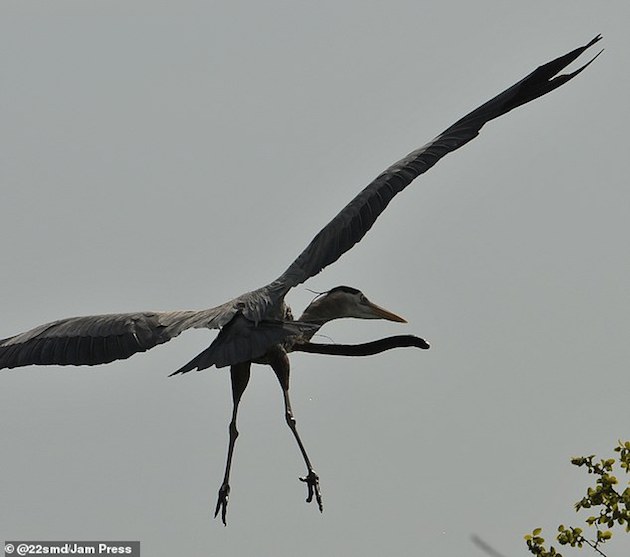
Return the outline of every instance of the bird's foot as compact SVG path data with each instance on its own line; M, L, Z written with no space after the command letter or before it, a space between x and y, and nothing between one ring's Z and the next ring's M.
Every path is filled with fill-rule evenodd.
M312 502L314 496L315 498L320 512L323 512L323 506L319 483L319 477L314 470L309 470L308 475L305 477L298 478L302 481L306 483L308 488L308 495L306 501L308 503Z
M221 510L221 518L225 527L226 525L226 517L227 507L229 496L230 488L229 484L225 483L221 485L219 490L217 503L215 510L214 517L215 519Z

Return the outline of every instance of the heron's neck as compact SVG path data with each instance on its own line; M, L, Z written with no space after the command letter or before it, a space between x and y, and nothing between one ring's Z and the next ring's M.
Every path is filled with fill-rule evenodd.
M326 303L326 300L316 300L308 306L300 317L298 321L319 325L320 327L328 322L341 317L338 312L338 308L332 306L333 304Z

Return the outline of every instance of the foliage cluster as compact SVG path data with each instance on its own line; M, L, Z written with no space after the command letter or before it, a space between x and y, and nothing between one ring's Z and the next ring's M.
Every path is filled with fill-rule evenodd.
M585 496L574 505L577 512L588 508L598 512L585 519L585 527L595 535L587 537L584 528L559 525L556 539L560 545L581 548L586 545L602 556L606 557L601 548L613 535L612 529L625 527L625 532L630 532L630 481L623 491L617 487L619 482L614 473L616 463L626 474L630 473L630 441L620 442L613 450L618 453L617 458L595 460L595 455L572 458L571 463L579 467L583 467L596 477L595 485L588 488ZM538 557L563 557L553 546L546 548L541 528L537 528L525 536L525 541L530 552Z

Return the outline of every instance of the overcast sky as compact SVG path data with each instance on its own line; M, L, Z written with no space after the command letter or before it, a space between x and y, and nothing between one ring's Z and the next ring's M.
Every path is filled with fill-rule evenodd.
M32 367L0 372L0 539L141 540L144 555L232 555L257 557L425 555L443 557L483 555L469 540L474 533L508 556L526 555L522 535L540 525L551 535L559 523L579 522L572 509L591 479L568 462L576 454L610 456L618 438L630 439L629 381L630 269L629 107L630 4L626 1L478 2L369 1L267 2L4 0L0 9L1 204L0 339L60 317L105 312L208 308L275 279L328 220L380 171L537 67L603 33L605 53L586 71L562 88L488 125L477 139L444 160L395 199L362 242L335 264L287 297L299 314L317 291L345 283L359 288L375 302L406 317L409 324L349 320L326 325L319 341L362 342L393 334L417 334L432 343L429 351L405 349L362 360L301 354L292 356L292 398L300 431L321 480L325 511L304 503L303 463L283 417L281 393L270 369L257 366L242 402L227 529L211 517L224 468L231 400L227 370L166 377L208 345L215 333L197 330L130 360L92 368ZM626 555L630 541L620 533L609 555Z

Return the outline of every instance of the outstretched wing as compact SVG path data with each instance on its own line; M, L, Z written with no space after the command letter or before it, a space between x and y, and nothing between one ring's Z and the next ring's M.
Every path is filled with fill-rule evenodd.
M395 195L404 189L417 177L428 170L444 156L462 146L477 136L484 124L559 87L577 75L591 63L597 55L586 64L574 72L564 75L556 75L587 49L601 39L599 35L585 45L540 67L511 87L462 118L431 141L388 168L362 191L328 224L320 231L306 248L275 283L283 285L287 290L307 280L332 263L362 239Z
M239 310L233 302L215 308L199 311L149 312L100 315L68 318L39 326L31 330L0 341L0 369L32 365L95 365L127 358L136 353L145 351L170 340L188 328L218 328L226 324Z
M243 315L254 327L264 319L277 319L282 316L275 315L274 310L280 297L277 285L269 285L241 295L217 307L196 311L146 312L97 315L68 318L41 325L23 333L0 340L0 369L34 365L96 365L127 358L136 353L146 351L179 335L182 331L192 328L218 329L224 327L238 315ZM290 331L284 331L283 340Z
M363 237L394 196L444 156L474 138L485 123L562 85L580 73L592 60L572 73L556 76L560 71L601 38L597 36L586 45L542 66L508 89L461 119L432 141L393 165L380 175L344 208L327 226L322 229L303 252L275 282L214 308L198 311L154 312L117 314L69 318L40 326L26 332L0 341L0 369L24 366L33 364L92 365L123 359L168 341L189 328L220 328L226 325L239 313L249 321L255 333L256 345L295 333L277 326L262 327L259 335L254 329L264 320L284 318L275 314L283 297L289 289L305 281L336 260ZM211 352L204 353L184 367L187 371L208 363L227 362L233 356L226 356L232 348L223 337Z

